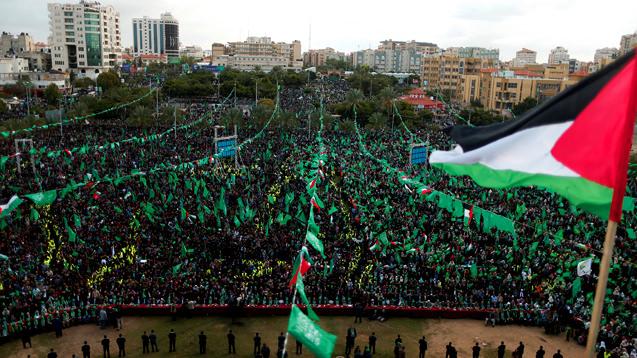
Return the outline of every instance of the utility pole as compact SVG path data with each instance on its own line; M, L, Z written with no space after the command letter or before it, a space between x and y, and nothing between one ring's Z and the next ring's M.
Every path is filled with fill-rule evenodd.
M258 80L259 79L255 80L255 106L258 105Z
M236 84L236 79L234 82L234 105L235 109L237 105L237 101Z

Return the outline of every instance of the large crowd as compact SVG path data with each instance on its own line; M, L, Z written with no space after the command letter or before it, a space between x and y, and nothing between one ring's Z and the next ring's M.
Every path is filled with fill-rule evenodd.
M161 137L152 135L171 128L135 129L96 121L65 126L63 134L54 128L29 132L36 151L21 156L21 170L18 174L13 138L0 139L0 197L3 204L13 196L59 189L54 203L39 206L27 201L0 222L0 252L8 258L0 261L0 336L19 335L22 330L41 330L57 319L67 323L89 321L98 316L97 304L208 304L238 302L267 305L290 302L289 280L294 260L304 240L307 221L307 162L317 150L316 140L305 129L282 131L275 128L246 128L239 136L239 142L251 139L240 151L238 168L232 160L214 159L213 126L186 126ZM542 325L551 333L566 331L579 343L585 342L596 276L576 276L576 262L592 255L599 261L604 228L600 221L575 209L557 195L532 188L493 190L478 187L470 179L453 177L423 165L409 166L409 143L421 140L434 148L448 148L451 143L443 132L361 130L360 140L356 133L325 127L323 135L329 158L322 170L322 183L318 194L325 206L314 215L325 247L325 259L310 249L315 262L304 280L309 300L315 304L357 304L383 306L491 309L490 323ZM637 246L626 228L635 227L635 213L626 212L618 237L599 342L620 357L637 356L637 283L635 279ZM388 171L387 164L432 188L471 205L515 220L516 235L496 230L485 231L439 207ZM343 101L347 87L317 85L303 89L283 89L280 106L299 112L313 110L322 93L333 102ZM203 117L215 123L222 114L199 104L187 113L189 123ZM637 179L631 172L627 195L637 196ZM378 248L378 237L382 235L391 244Z

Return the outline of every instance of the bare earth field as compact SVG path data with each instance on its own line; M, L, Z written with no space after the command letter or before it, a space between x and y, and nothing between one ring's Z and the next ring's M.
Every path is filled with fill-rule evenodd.
M255 332L260 332L264 342L276 353L277 336L287 328L287 316L242 318L233 325L228 318L214 317L194 317L190 319L180 319L174 322L168 317L125 317L122 332L109 328L102 330L93 325L75 326L64 331L63 337L56 339L53 332L32 337L33 348L23 349L20 341L16 340L0 346L0 358L45 357L50 348L54 348L60 358L70 358L74 354L81 358L81 346L86 339L91 346L91 357L102 357L101 340L105 333L111 340L111 356L117 357L116 337L120 332L127 338L127 357L199 357L197 336L202 329L208 336L207 357L228 357L225 334L231 328L237 337L237 357L252 357L252 338ZM399 333L406 347L407 357L418 357L418 340L424 334L430 346L426 357L444 357L445 346L450 340L459 352L459 357L471 357L471 347L478 341L482 348L481 357L496 357L496 348L502 340L507 346L507 358L521 340L526 346L525 357L534 357L539 346L543 345L549 358L560 348L565 358L583 357L584 348L572 342L566 342L564 336L548 336L543 333L543 329L535 327L509 326L485 327L483 321L394 318L382 323L366 320L362 323L353 324L353 317L323 316L320 323L322 327L338 336L334 357L344 355L345 333L350 325L356 327L359 335L355 342L363 349L371 332L376 332L378 339L376 357L393 357L393 341ZM157 332L160 352L142 356L141 341L142 331L153 329ZM173 327L177 333L177 353L168 353L168 332ZM290 357L294 357L295 341L291 336L288 346ZM312 357L311 353L304 349L303 356Z

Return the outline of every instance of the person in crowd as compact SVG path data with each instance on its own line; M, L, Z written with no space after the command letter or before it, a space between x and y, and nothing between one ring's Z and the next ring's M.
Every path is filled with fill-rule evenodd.
M150 341L149 336L148 336L146 331L144 331L142 337L141 335L142 343L143 354L150 353L149 344Z
M125 345L126 341L125 336L124 338L122 334L119 334L118 338L116 340L116 345L117 343L119 354L118 352L118 357L124 357L126 356Z
M300 355L303 354L303 347L302 342L301 342L298 340L296 340L296 348L295 353L296 355Z
M536 358L544 358L545 354L545 350L544 350L543 346L539 346L541 347L537 350L536 354Z
M501 342L497 349L497 357L500 358L504 358L506 350L506 346L502 340Z
M368 344L369 342L369 347L371 351L372 355L376 353L376 344L377 338L374 331L372 333L369 337Z
M105 335L104 335L102 341L101 339L101 343L103 350L103 358L110 358L110 339Z
M256 332L254 337L253 338L254 347L253 348L253 354L258 355L256 354L261 354L261 337L259 336L259 332Z
M155 330L151 330L149 337L151 348L151 352L158 352L159 350L158 351L157 337L154 331Z
M83 358L90 358L91 347L90 346L87 342L88 341L84 341L84 343L81 348Z
M207 337L204 333L205 332L201 331L198 337L199 345L199 352L200 354L204 354L206 353L206 349Z
M474 346L472 348L472 357L475 358L479 358L480 356L481 347L479 345L477 341Z
M562 355L560 350L558 349L556 353L553 356L553 358L563 358L563 355Z
M268 344L263 343L262 347L261 348L261 354L263 358L269 358L270 356L270 348L266 345Z
M169 341L169 352L176 352L176 331L175 333L174 329L171 329L168 335Z
M283 333L284 332L280 332L280 334L277 339L277 343L278 343L277 347L277 351L279 350L283 350L284 348L286 337Z
M51 348L49 353L47 354L47 358L58 358L58 354L55 352L53 348Z
M235 340L235 336L232 331L230 329L227 335L228 349L228 354L236 354Z
M425 358L425 355L428 348L428 345L425 336L421 336L423 337L418 341L419 345L419 358Z

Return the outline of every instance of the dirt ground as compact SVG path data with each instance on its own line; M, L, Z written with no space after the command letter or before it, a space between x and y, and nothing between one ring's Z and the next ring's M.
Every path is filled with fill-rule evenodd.
M32 337L33 348L23 349L20 341L16 340L0 346L0 357L31 358L45 358L50 348L54 348L60 358L70 358L74 354L81 358L81 346L86 339L91 344L91 357L102 357L101 340L104 334L111 339L111 356L116 357L118 352L114 341L120 332L126 337L127 357L142 357L141 336L143 331L153 329L157 332L160 352L148 356L153 358L166 357L199 357L197 336L202 329L208 336L207 357L227 357L226 333L231 328L237 337L237 358L252 357L252 338L255 332L260 332L264 342L276 351L277 336L287 328L287 316L244 318L232 325L229 319L217 317L196 317L172 322L169 317L125 317L122 332L110 328L103 330L93 325L76 326L65 330L62 338L56 339L53 332ZM572 342L566 342L564 336L546 336L541 328L518 326L485 327L483 321L394 318L382 323L371 321L355 324L352 317L337 317L323 316L320 323L321 327L338 336L334 357L344 356L345 334L349 326L357 327L358 335L355 343L363 349L372 331L378 336L376 357L392 357L393 341L399 333L406 347L407 357L418 357L418 339L425 335L430 347L425 357L444 357L445 345L450 341L458 349L459 357L471 357L471 348L477 341L482 348L481 357L496 357L496 348L502 340L507 346L507 358L521 340L526 346L525 357L532 357L541 344L550 358L559 348L566 358L583 357L584 348ZM177 333L177 353L168 353L168 332L173 327ZM288 346L290 357L294 357L295 341L291 337ZM309 357L314 356L304 348L303 356Z

